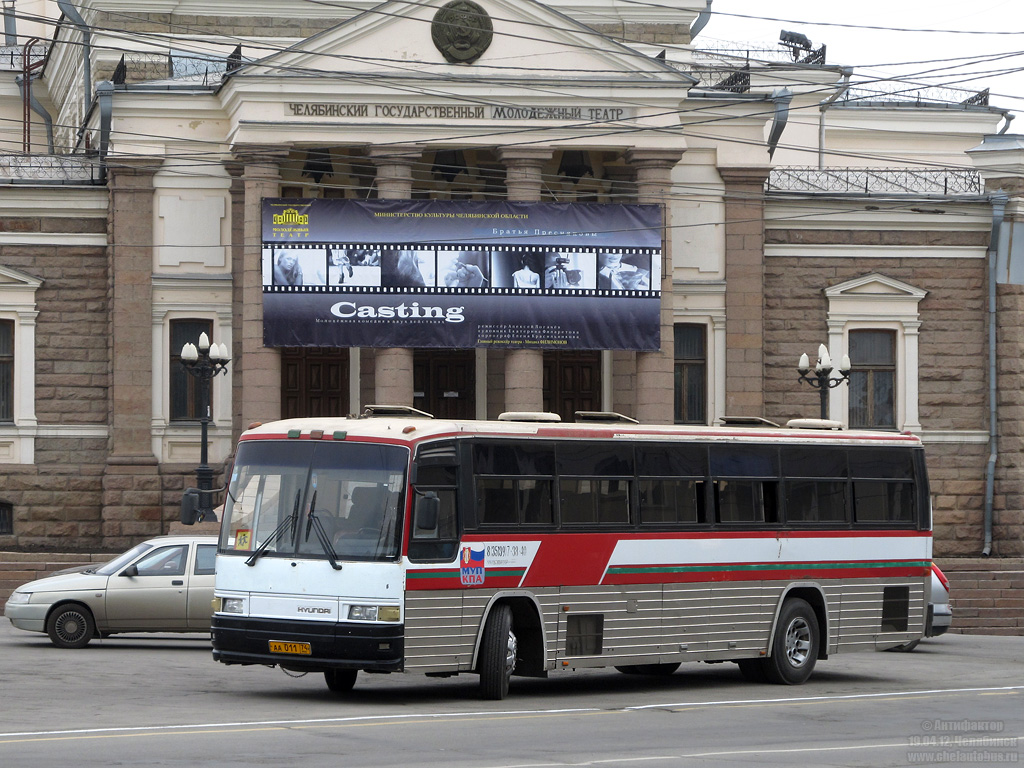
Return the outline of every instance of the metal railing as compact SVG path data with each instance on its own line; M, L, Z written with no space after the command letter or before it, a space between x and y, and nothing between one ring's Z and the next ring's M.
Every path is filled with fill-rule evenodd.
M102 168L98 158L74 155L18 154L0 154L0 183L94 185L103 183Z
M0 46L0 70L5 71L21 71L24 65L23 54L24 46L19 45L17 46ZM45 45L33 46L30 55L29 64L36 64L44 59L48 50Z
M976 195L982 193L981 177L977 171L957 169L869 168L832 168L822 169L803 167L782 167L771 170L765 184L765 192L838 193L928 195Z

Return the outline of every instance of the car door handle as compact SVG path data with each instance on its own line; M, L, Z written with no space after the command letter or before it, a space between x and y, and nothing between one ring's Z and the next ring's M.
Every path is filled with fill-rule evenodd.
M173 585L171 586L181 586L184 584L183 580L172 580L171 584Z

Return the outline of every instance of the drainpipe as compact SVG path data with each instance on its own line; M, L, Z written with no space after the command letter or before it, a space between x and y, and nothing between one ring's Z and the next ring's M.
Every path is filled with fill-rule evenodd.
M114 89L112 81L103 81L97 85L97 100L99 105L100 119L100 131L99 154L101 174L101 179L105 184L107 177L107 166L106 159L109 149L112 118L112 100Z
M14 6L16 0L3 0L4 30L6 47L14 47L18 45L17 40L16 19Z
M993 208L992 227L988 252L989 266L988 309L989 375L989 456L986 467L986 478L984 508L984 545L981 554L985 557L991 556L993 532L994 475L998 456L997 431L997 394L998 396L996 343L997 321L996 303L997 259L1001 230L1008 197L1004 194L998 194L992 197Z
M46 110L34 96L31 85L32 78L19 75L15 79L16 83L22 88L24 98L29 104L32 110L42 117L44 121L47 139L48 153L52 155L55 153L54 148L53 123L52 118Z
M77 10L68 0L57 0L58 7L72 22L81 32L83 40L83 70L84 90L86 103L84 113L87 115L92 106L91 57L91 30Z
M819 108L820 112L819 117L819 129L818 166L819 170L824 168L825 119L825 111L848 90L850 86L850 81L853 71L852 67L842 67L841 72L843 77L843 81L837 91L826 100L820 103Z

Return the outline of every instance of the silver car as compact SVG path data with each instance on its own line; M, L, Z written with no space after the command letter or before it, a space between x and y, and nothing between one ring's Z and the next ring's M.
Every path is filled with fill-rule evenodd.
M15 628L47 633L54 644L64 648L82 648L94 637L126 632L209 632L211 620L217 538L213 536L161 536L141 543L105 564L68 569L18 587L6 602L5 613Z

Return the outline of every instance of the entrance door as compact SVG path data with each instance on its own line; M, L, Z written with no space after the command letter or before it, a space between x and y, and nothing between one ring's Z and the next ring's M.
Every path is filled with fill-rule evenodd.
M592 411L601 410L601 359L599 351L584 351L582 352L545 352L543 367L543 396L544 410L559 414L563 421L573 421L575 411Z
M346 416L349 407L348 350L338 349L297 348L282 350L282 367L281 404L282 418Z
M475 418L475 354L473 350L416 350L414 356L414 407L432 414L437 418L465 420Z

